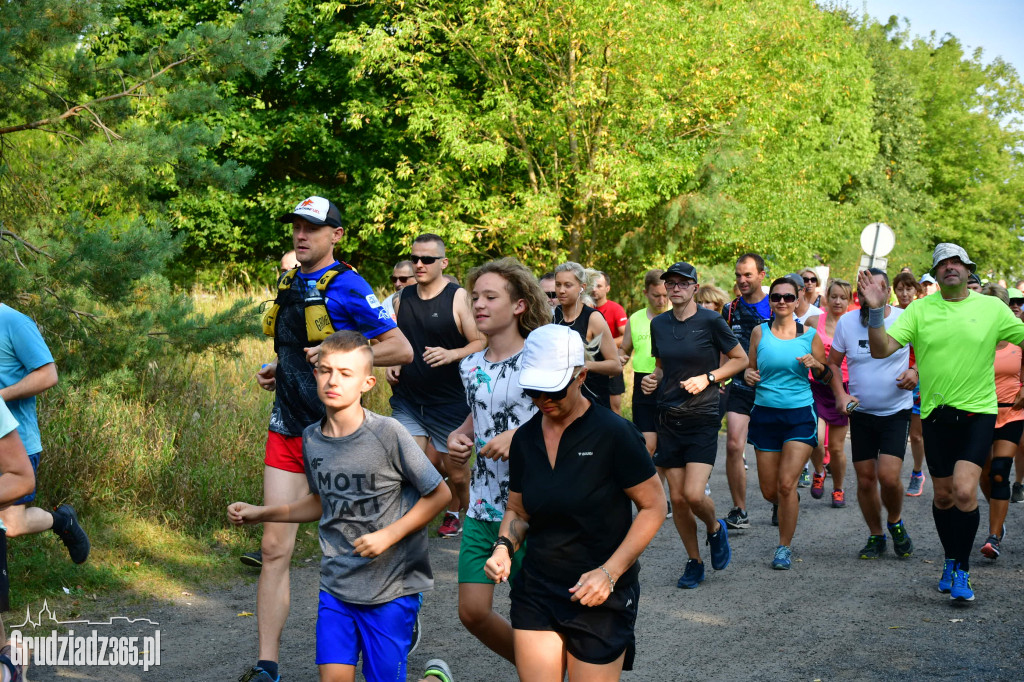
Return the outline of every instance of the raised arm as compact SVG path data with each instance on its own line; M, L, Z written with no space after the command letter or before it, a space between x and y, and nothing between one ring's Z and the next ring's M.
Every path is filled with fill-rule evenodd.
M889 302L886 298L886 288L875 279L868 271L864 270L858 274L858 291L862 306L869 308L869 327L868 331L869 345L872 357L877 358L884 358L890 356L903 346L890 336L884 326L884 306Z

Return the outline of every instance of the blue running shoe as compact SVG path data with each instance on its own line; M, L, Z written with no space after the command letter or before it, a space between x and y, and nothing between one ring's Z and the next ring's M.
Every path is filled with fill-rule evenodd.
M731 548L729 543L725 520L719 520L720 528L716 533L708 533L706 543L710 546L711 560L712 568L717 571L725 569L729 564L731 560Z
M686 564L684 571L677 583L677 588L690 589L695 589L700 583L704 581L705 575L704 565L700 561L693 559L689 559Z
M273 677L265 670L262 667L254 666L247 671L239 678L238 682L280 682L282 676Z
M951 600L959 602L964 601L968 602L974 600L975 596L970 581L969 572L964 570L956 569L953 574L953 577L950 595Z
M774 570L788 570L791 568L792 552L789 546L779 545L776 550L771 565Z
M950 593L953 582L953 577L956 566L956 561L947 557L944 562L943 572L938 584L938 591L945 594Z

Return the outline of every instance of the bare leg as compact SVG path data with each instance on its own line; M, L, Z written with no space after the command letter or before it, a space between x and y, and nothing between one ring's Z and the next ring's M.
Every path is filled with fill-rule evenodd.
M732 499L733 506L746 510L746 472L744 468L743 455L746 444L746 440L750 416L732 412L727 412L727 421L726 473Z
M563 682L566 670L566 653L564 641L557 633L550 631L537 631L515 630L514 635L516 666L520 680L528 682Z
M490 649L515 665L513 631L509 621L493 610L493 601L494 585L479 583L459 583L459 618L468 631Z
M15 537L40 533L53 527L53 517L51 513L39 507L30 507L23 505L17 505L6 508L0 513L0 517L7 528L7 537Z
M878 458L878 477L881 499L887 511L887 521L894 524L901 519L904 494L904 487L901 480L901 475L903 459L894 455L880 454Z
M871 535L883 535L881 520L881 498L879 492L877 473L878 473L878 462L874 459L854 462L854 469L857 476L858 490L858 503Z
M829 440L828 449L830 457L830 466L833 485L834 489L843 489L846 467L846 459L844 449L845 442L848 426L829 426Z
M791 545L797 523L799 504L797 493L797 480L804 465L808 460L812 447L806 444L795 441L789 441L783 444L783 448L779 461L778 472L779 536L781 545Z
M913 460L913 471L922 471L925 459L925 451L922 430L922 424L920 415L912 415L911 420L909 434L909 438Z

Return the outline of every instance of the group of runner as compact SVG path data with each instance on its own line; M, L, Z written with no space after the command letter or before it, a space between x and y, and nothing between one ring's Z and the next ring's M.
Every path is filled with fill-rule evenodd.
M297 521L320 519L323 554L316 654L322 680L352 680L361 655L367 679L403 679L408 652L417 644L420 593L431 586L424 528L432 513L448 508L438 534L461 537L458 572L460 620L483 644L516 666L521 678L615 679L632 664L639 587L637 559L669 515L688 555L677 586L694 589L706 578L696 523L703 523L712 569L725 570L732 559L728 531L748 528L744 448L754 447L761 495L772 504L780 541L769 562L774 569L790 569L804 466L811 461L811 496L822 498L827 465L833 479L832 506L845 505L843 445L849 425L859 503L870 535L860 558L879 558L890 536L897 557L910 557L914 546L902 520L901 466L919 392L922 444L935 490L933 513L946 556L938 588L958 601L974 600L968 564L979 520L976 491L983 475L999 525L1011 493L1009 474L1024 419L1020 356L1024 327L1009 305L1024 294L1000 298L967 292L975 265L958 245L937 245L930 274L940 293L896 307L886 272L869 269L857 278L861 309L846 312L855 293L851 284L835 279L820 291L815 269L776 278L764 289L765 260L750 252L736 260L736 298L702 282L694 265L682 261L644 275L646 306L629 316L608 302L609 277L570 261L539 277L511 258L498 259L470 270L465 289L445 280L446 244L437 234L420 235L393 273L397 293L383 307L365 280L332 253L343 232L336 206L313 196L279 219L291 224L298 268L284 272L264 324L278 355L257 373L261 387L276 391L265 457L264 508L235 503L228 510L233 523L265 522L257 602L259 657L241 680L279 681L278 645L288 608L288 567ZM720 519L708 491L723 413L727 421L726 471L733 507ZM392 389L393 421L363 410L359 398L375 384L370 365L383 366ZM625 363L634 369L633 426L613 412ZM512 582L510 619L492 609L495 583ZM425 677L453 680L446 663L431 660ZM981 550L998 557L1001 528ZM917 491L924 478L913 437ZM908 279L900 274L895 294L901 304Z

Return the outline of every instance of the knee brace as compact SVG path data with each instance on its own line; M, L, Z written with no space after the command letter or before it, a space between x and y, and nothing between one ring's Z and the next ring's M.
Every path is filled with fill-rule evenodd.
M1009 500L1011 488L1010 481L1010 475L1013 457L1007 457L1005 458L993 458L990 468L989 475L991 486L991 498L997 500Z

